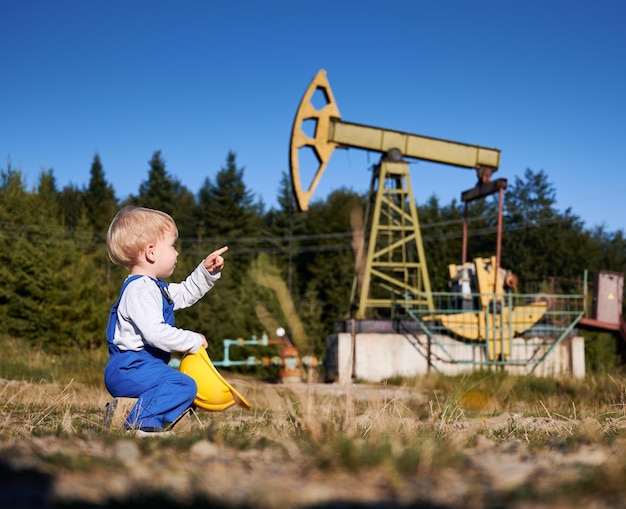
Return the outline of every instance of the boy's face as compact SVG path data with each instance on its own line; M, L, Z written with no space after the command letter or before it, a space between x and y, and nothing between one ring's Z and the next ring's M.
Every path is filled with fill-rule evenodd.
M154 247L154 262L153 267L157 278L163 279L171 276L176 265L178 253L175 247L177 236L175 232L171 231L165 233L161 239L157 241Z

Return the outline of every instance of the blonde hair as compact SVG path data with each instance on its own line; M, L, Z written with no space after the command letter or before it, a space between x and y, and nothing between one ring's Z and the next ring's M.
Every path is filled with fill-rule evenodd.
M109 257L113 263L129 269L136 264L140 253L149 243L155 243L167 233L173 231L177 237L178 232L175 222L171 216L161 211L142 207L127 206L123 208L116 214L109 227L107 235L107 247Z

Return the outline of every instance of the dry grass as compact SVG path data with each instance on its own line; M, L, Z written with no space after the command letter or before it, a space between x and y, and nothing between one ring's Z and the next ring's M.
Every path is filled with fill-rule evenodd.
M293 507L322 502L428 502L443 507L503 507L515 500L519 507L571 507L593 500L597 507L619 507L626 488L626 379L606 375L589 377L583 381L510 377L500 372L479 372L461 377L428 376L386 384L307 384L277 385L224 373L253 406L249 413L235 408L222 413L199 413L202 426L187 435L136 444L144 464L172 472L192 485L196 499L186 501L190 506L198 500L221 500L221 507L242 507L237 503L248 503L255 507ZM8 369L6 360L0 361L0 457L6 457L0 471L17 472L13 457L29 457L36 470L51 475L57 485L55 499L64 504L69 496L59 487L79 476L85 486L91 485L85 475L116 476L127 460L119 450L130 439L121 432L107 432L102 428L104 405L111 398L93 373L100 375L106 359L93 352L86 358L71 361L31 351L19 359L19 349L14 349L10 367L23 366L21 379ZM241 474L248 494L221 492L218 485L192 482L203 471L212 476ZM212 445L221 459L198 459L199 451ZM134 466L122 475L139 475L139 486L152 476ZM99 495L81 494L102 504L111 493L93 488ZM156 486L153 478L150 490L168 490L166 480ZM283 484L276 488L271 480L279 475ZM277 499L274 489L281 491L284 497ZM119 497L130 496L120 488Z

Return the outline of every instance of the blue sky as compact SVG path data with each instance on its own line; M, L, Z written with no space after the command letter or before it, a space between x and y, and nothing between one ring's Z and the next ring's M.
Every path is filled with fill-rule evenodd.
M282 171L288 171L288 150L293 119L305 89L319 69L325 68L343 120L501 149L500 177L512 181L528 169L544 171L556 190L558 209L572 208L588 228L602 224L610 231L626 228L626 29L626 3L620 0L576 1L370 1L242 1L238 2L118 0L27 0L1 2L0 61L3 67L0 83L0 168L19 168L33 187L42 169L53 169L58 185L86 185L95 152L100 155L106 175L120 199L137 192L155 150L161 150L168 171L194 193L224 165L229 150L234 151L248 188L269 207L275 204ZM420 204L434 194L445 205L475 184L475 172L442 165L421 163L410 165L414 194ZM334 152L314 199L342 186L364 193L369 188L369 168L380 156L353 149Z

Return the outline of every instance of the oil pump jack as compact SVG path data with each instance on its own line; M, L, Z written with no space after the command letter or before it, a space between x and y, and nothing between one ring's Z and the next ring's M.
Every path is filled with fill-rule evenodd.
M548 302L527 295L513 294L518 277L500 267L500 249L502 229L502 203L506 180L490 178L499 168L501 152L497 149L348 122L342 119L323 68L311 81L299 105L292 128L290 147L291 182L298 209L305 212L335 148L356 148L381 153L380 162L373 167L365 231L369 230L368 241L356 258L353 289L354 319L390 318L400 302L408 315L415 319L422 331L450 363L487 364L537 366L569 334L582 315L583 296L577 296L572 305L548 325L552 328L549 335L537 335L532 328L542 320L548 309ZM430 283L416 205L413 194L407 159L416 159L475 170L478 180L476 186L462 193L461 198L467 207L468 202L500 192L496 256L466 261L467 225L463 224L463 251L460 265L449 264L451 293L460 304L435 303ZM307 149L313 153L318 166L308 187L303 186L300 168L300 153ZM473 344L484 352L477 357L472 354L463 359L449 352L455 347L439 340L445 337L458 339L463 343ZM519 353L511 354L511 343L525 333L538 339L537 343L525 343ZM322 106L313 105L314 94L317 103L322 102ZM556 320L562 323L557 327L553 326Z

